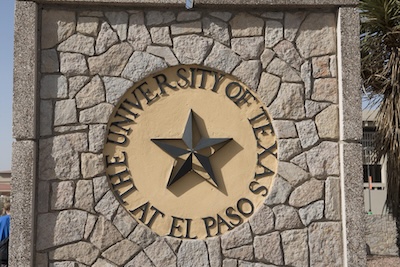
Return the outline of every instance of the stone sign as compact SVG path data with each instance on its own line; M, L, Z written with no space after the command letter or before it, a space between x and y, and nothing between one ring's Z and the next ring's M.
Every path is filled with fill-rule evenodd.
M358 14L355 6L358 1L275 1L194 1L194 9L186 10L182 1L139 0L34 0L16 2L15 45L13 180L10 266L207 266L211 267L248 266L365 266L362 213L363 209L361 155L361 116L359 88Z

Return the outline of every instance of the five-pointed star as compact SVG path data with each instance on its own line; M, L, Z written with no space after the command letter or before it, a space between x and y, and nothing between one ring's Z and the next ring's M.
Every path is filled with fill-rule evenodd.
M233 139L231 138L206 138L201 136L195 119L193 115L194 113L191 109L182 138L178 139L151 139L154 143L171 156L175 158L175 163L172 169L167 185L167 188L190 172L193 171L199 175L214 186L218 188L218 184L213 171L209 158L217 151L230 141Z

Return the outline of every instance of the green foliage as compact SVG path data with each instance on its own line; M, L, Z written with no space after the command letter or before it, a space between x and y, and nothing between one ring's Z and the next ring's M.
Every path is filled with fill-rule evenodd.
M387 175L388 189L386 206L395 218L400 219L400 47L400 0L361 0L360 5L361 27L361 58L363 85L366 91L371 94L379 95L379 110L376 123L377 123L376 150L378 158L386 157L387 161Z

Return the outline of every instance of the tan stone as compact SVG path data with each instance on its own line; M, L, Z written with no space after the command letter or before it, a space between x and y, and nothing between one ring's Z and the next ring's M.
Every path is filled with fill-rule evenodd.
M88 178L96 176L104 171L103 157L101 154L83 153L82 152L81 159L81 166L82 174L83 178Z
M69 99L67 100L62 100L58 101L55 103L54 114L54 126L66 125L67 124L76 123L77 121L77 115L76 104L74 99Z
M313 57L312 60L312 64L313 72L312 74L314 78L323 78L331 76L330 69L330 56L323 56L321 57Z
M322 79L316 79L314 82L314 89L312 94L311 99L317 101L325 101L334 103L338 103L338 86L336 78L326 78Z
M105 95L103 83L99 76L97 74L94 78L77 93L75 97L77 106L80 109L82 109L94 106L100 103L105 101Z
M315 118L315 122L318 130L318 134L320 138L333 139L338 139L339 137L339 119L338 108L336 105L332 105L320 112Z
M145 50L147 46L151 44L151 39L150 34L147 29L144 23L144 15L142 11L136 11L135 13L130 16L129 20L128 37L127 39L134 49L135 50L143 51Z
M270 48L274 47L277 44L282 40L283 40L283 34L284 34L283 30L283 26L280 22L271 20L270 20L266 22L265 29L265 47Z
M74 183L71 181L63 181L61 182L55 182L51 184L51 209L54 210L59 210L71 208L73 204L74 194Z
M75 13L70 11L50 10L43 10L42 13L41 41L41 45L43 49L50 48L59 43L65 40L74 33L75 29Z
M314 179L310 179L312 180L307 181L303 184L294 190L290 196L289 200L289 204L295 207L302 207L322 198L323 197L324 187L324 182L319 180Z
M217 41L222 43L223 44L228 45L230 44L230 40L228 24L217 19L206 17L202 20L202 23L204 35L212 38Z
M281 240L279 232L275 232L273 233L261 236L256 236L254 239L254 246L255 250L254 251L256 260L263 262L272 263L278 265L283 265L283 255L280 244Z
M151 38L153 43L156 44L172 46L172 42L169 31L169 27L154 27L150 29Z
M95 50L97 55L101 54L109 49L112 45L116 44L119 40L118 39L117 33L113 31L111 27L107 22L103 22L101 25L99 33L97 37Z
M49 260L76 260L85 264L89 265L93 264L100 253L98 249L94 246L89 243L85 242L78 242L78 243L66 245L67 246L60 247L49 253Z
M263 72L261 75L261 78L257 91L260 96L261 99L267 107L268 106L275 100L280 86L280 82L281 82L280 78L274 75L267 73Z
M77 31L83 34L89 35L94 37L97 36L99 21L99 19L95 17L80 17L78 18L77 27Z
M126 239L124 239L106 250L102 254L103 257L115 263L119 266L124 265L130 258L139 252L141 248L137 245L130 241Z
M200 64L204 60L207 53L211 47L213 42L212 39L195 35L186 35L184 36L180 36L173 38L174 47L173 50L180 63L185 64Z
M58 45L57 50L62 52L66 52L79 53L86 55L90 55L89 56L94 54L94 45L95 41L93 37L89 37L78 33L71 36L66 40L65 41Z
M201 21L196 21L194 22L182 23L176 24L172 24L171 27L171 34L174 35L190 34L195 33L201 33L202 31L202 26Z
M246 13L238 13L230 22L233 37L259 36L261 36L263 32L264 21L261 19Z

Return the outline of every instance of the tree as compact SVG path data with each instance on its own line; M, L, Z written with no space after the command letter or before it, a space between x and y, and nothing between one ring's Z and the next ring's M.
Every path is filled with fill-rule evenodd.
M400 249L400 134L400 0L361 0L360 5L361 27L361 60L363 85L366 92L378 97L379 104L379 108L376 120L376 132L375 147L377 159L386 157L387 161L387 194L386 207L396 221L397 231L398 235L397 240L397 245Z

